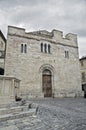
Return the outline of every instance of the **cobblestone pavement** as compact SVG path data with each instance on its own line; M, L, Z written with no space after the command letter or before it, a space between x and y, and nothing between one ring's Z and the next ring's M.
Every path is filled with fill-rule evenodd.
M4 122L0 122L0 130L86 130L86 99L82 98L53 98L49 98L47 99L42 99L38 100L38 99L33 100L29 100L32 101L34 103L38 104L38 110L37 115L29 116L31 117L26 117L18 119L10 120Z

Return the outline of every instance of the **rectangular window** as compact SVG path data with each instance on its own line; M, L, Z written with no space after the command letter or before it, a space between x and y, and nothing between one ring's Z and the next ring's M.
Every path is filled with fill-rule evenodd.
M81 61L81 66L83 66L83 61Z
M82 72L82 80L84 83L85 79L85 72Z

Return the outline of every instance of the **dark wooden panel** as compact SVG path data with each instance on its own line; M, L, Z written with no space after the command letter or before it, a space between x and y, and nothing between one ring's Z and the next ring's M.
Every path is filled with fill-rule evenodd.
M43 75L43 87L44 97L51 97L52 95L52 86L51 75Z

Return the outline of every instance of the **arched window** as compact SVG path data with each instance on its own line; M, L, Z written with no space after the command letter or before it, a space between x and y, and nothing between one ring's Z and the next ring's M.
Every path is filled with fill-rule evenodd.
M48 43L48 53L52 52L51 51L51 49L50 51L51 47Z
M41 43L41 52L43 52L43 43Z
M23 44L21 44L21 53L23 53Z
M69 60L69 52L67 50L67 57Z
M65 51L65 58L69 59L69 51Z
M24 48L24 53L27 53L27 45L25 43Z
M47 53L47 44L44 44L45 53Z
M50 54L51 52L51 46L52 45L48 44L44 43L46 44L42 43L40 45L41 52L48 53Z

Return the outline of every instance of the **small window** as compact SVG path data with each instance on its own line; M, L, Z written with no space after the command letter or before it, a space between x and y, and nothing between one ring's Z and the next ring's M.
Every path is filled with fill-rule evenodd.
M50 54L51 52L51 47L49 43L48 45L45 43L41 43L40 46L41 52L48 53Z
M27 53L27 44L21 44L21 53Z
M67 51L65 51L65 58L69 58L69 52Z
M2 68L0 68L0 75L4 75L4 69Z
M43 52L43 43L41 43L41 52Z
M65 50L65 59L67 56L67 54Z
M25 43L24 49L24 53L27 53L27 45Z
M82 81L85 81L85 72L82 72Z
M51 51L51 49L50 51L51 47L48 43L48 53L52 52Z
M21 44L21 53L23 53L23 44Z
M47 44L44 44L45 53L47 53Z
M81 66L83 66L84 65L82 60L81 62Z
M69 58L69 52L67 50L67 58Z

